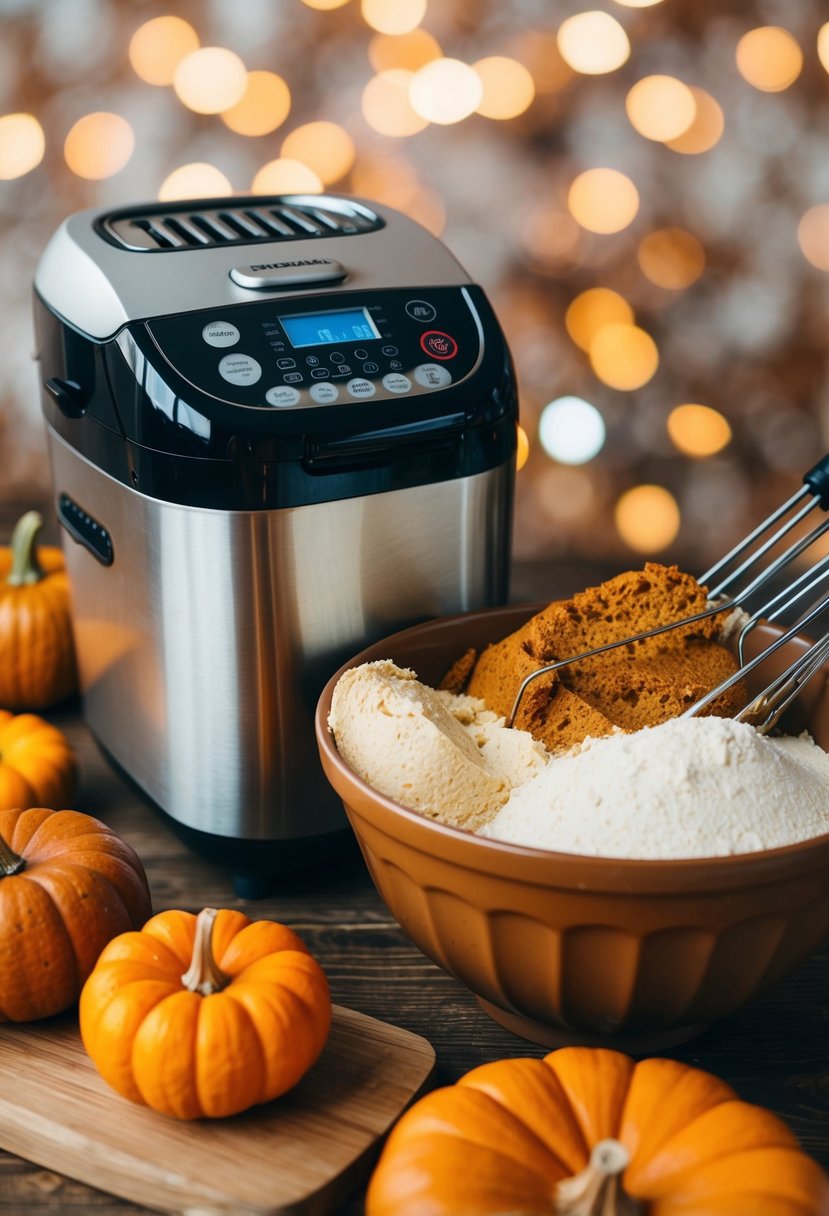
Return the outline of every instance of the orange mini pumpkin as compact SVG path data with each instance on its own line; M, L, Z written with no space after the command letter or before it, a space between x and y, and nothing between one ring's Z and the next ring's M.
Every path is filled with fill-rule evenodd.
M77 690L76 658L72 630L68 579L61 550L53 547L38 547L37 540L42 524L41 516L32 510L22 516L14 530L10 547L0 547L0 705L10 709L40 709L54 705Z
M80 1003L80 1026L84 1045L103 1079L125 1097L181 1119L228 1116L277 1097L295 1085L320 1055L330 1029L331 1003L326 977L299 937L284 925L266 920L254 922L238 911L205 909L198 916L174 909L154 916L139 933L125 933L107 945L83 990Z
M83 813L35 808L24 810L0 810L0 1021L27 1021L54 1015L74 1004L104 945L115 935L142 923L151 912L149 892L143 868L134 850L104 824Z
M556 1050L542 1059L511 1059L484 1065L465 1075L456 1085L429 1093L407 1112L392 1131L369 1186L365 1216L483 1216L510 1213L535 1216L828 1216L829 1184L821 1168L798 1148L794 1135L770 1112L739 1100L733 1090L715 1076L668 1059L633 1060L616 1051L575 1047Z
M0 810L35 806L59 809L71 804L76 780L76 757L68 741L61 731L35 714L14 715L6 710L0 710Z

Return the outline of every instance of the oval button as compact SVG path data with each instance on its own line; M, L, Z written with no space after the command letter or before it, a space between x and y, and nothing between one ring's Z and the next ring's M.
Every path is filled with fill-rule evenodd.
M356 398L366 398L373 397L376 391L375 386L371 381L360 377L355 377L348 382L346 387L349 394Z
M283 407L296 405L300 399L300 393L295 389L288 386L274 386L267 391L265 395L265 399L271 406L278 407Z
M254 384L261 378L262 372L260 364L250 356L241 354L226 355L220 361L218 367L219 373L228 383L240 386L246 386Z
M217 319L206 324L202 331L202 339L209 345L216 348L230 347L236 344L240 338L240 330L233 325Z
M310 397L316 402L322 404L332 403L338 399L339 395L339 389L329 382L327 383L317 383L311 386L309 390Z
M452 378L450 372L444 367L437 364L422 364L414 369L414 378L422 386L433 389L444 387L451 383Z
M390 373L383 377L382 384L387 391L397 394L403 394L409 392L412 386L411 381L404 375L397 373Z

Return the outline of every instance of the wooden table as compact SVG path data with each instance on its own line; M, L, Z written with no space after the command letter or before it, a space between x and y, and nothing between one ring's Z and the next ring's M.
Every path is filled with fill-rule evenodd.
M155 911L176 906L195 911L205 906L241 907L250 914L282 920L298 931L326 969L335 1002L405 1028L430 1039L438 1055L437 1083L451 1082L473 1066L500 1057L543 1054L543 1050L502 1030L482 1012L471 993L424 957L405 937L378 897L356 850L342 861L319 872L281 881L274 895L250 905L235 897L230 875L188 852L154 811L110 769L74 709L49 716L66 731L79 752L82 781L77 807L102 819L136 848L148 872ZM669 1055L713 1072L732 1084L743 1098L764 1105L781 1116L800 1139L803 1147L829 1169L829 944L821 952L757 1000ZM0 1152L0 1212L9 1216L53 1216L74 1213L86 1216L126 1216L147 1211ZM532 580L523 580L513 592L520 600L544 597ZM359 1195L337 1216L355 1216L363 1210Z
M320 873L282 881L276 894L250 905L235 898L230 875L189 853L156 814L110 770L75 712L51 716L67 733L81 756L82 784L78 808L102 818L137 849L147 869L156 911L167 907L238 906L253 914L285 921L300 933L326 969L335 1001L427 1037L438 1052L438 1084L452 1081L473 1066L499 1057L542 1054L542 1050L497 1027L479 1008L471 993L425 958L405 937L382 904L357 853ZM829 1168L829 947L748 1007L717 1024L699 1038L669 1053L674 1057L715 1072L736 1087L742 1097L767 1106L785 1119L807 1150ZM59 1213L110 1216L147 1211L0 1152L0 1212L13 1216L54 1216ZM362 1210L358 1196L341 1216L354 1216Z

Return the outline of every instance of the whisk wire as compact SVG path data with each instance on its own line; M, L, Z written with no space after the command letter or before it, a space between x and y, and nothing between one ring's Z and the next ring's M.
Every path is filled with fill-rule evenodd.
M829 530L829 517L794 542L758 572L741 589L729 594L729 589L775 547L817 507L829 512L829 453L804 475L804 486L781 505L698 580L707 586L736 560L740 563L708 591L708 608L676 621L634 634L545 665L528 674L519 685L506 725L513 726L525 693L535 680L569 665L703 621L713 615L742 607L765 585L775 579ZM768 657L816 619L829 606L829 591L796 622L749 662L744 661L744 639L762 619L777 620L829 576L829 554L755 610L742 627L737 642L739 669L682 713L684 718L697 714L759 666ZM823 637L756 696L751 707L746 707L739 718L766 714L758 729L768 731L829 655L829 638Z

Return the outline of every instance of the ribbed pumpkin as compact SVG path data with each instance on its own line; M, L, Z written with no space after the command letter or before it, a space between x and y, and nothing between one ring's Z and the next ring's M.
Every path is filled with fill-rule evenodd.
M76 757L68 741L61 731L35 714L14 715L6 710L0 710L0 810L37 806L58 809L71 805L76 777Z
M42 524L41 516L32 510L21 517L14 530L10 547L0 547L0 705L12 710L48 708L67 697L77 689L76 659L72 632L68 580L61 551L53 547L38 547L37 540Z
M489 1063L471 1071L455 1085L432 1092L415 1104L393 1129L368 1188L366 1216L555 1216L825 1216L829 1211L829 1184L820 1167L800 1150L792 1133L770 1112L739 1100L733 1090L711 1074L667 1059L632 1060L614 1050L563 1047L541 1059L520 1058Z
M115 935L143 923L152 909L144 870L134 850L105 825L85 813L35 808L23 810L0 810L0 1021L26 1021L51 1016L74 1004L104 945Z
M84 1045L103 1078L124 1097L180 1119L228 1116L273 1099L294 1086L320 1055L330 1030L331 1000L323 971L296 933L276 921L252 921L238 911L205 909L198 916L174 909L154 916L139 933L125 933L107 945L83 990L80 1003L80 1026Z

